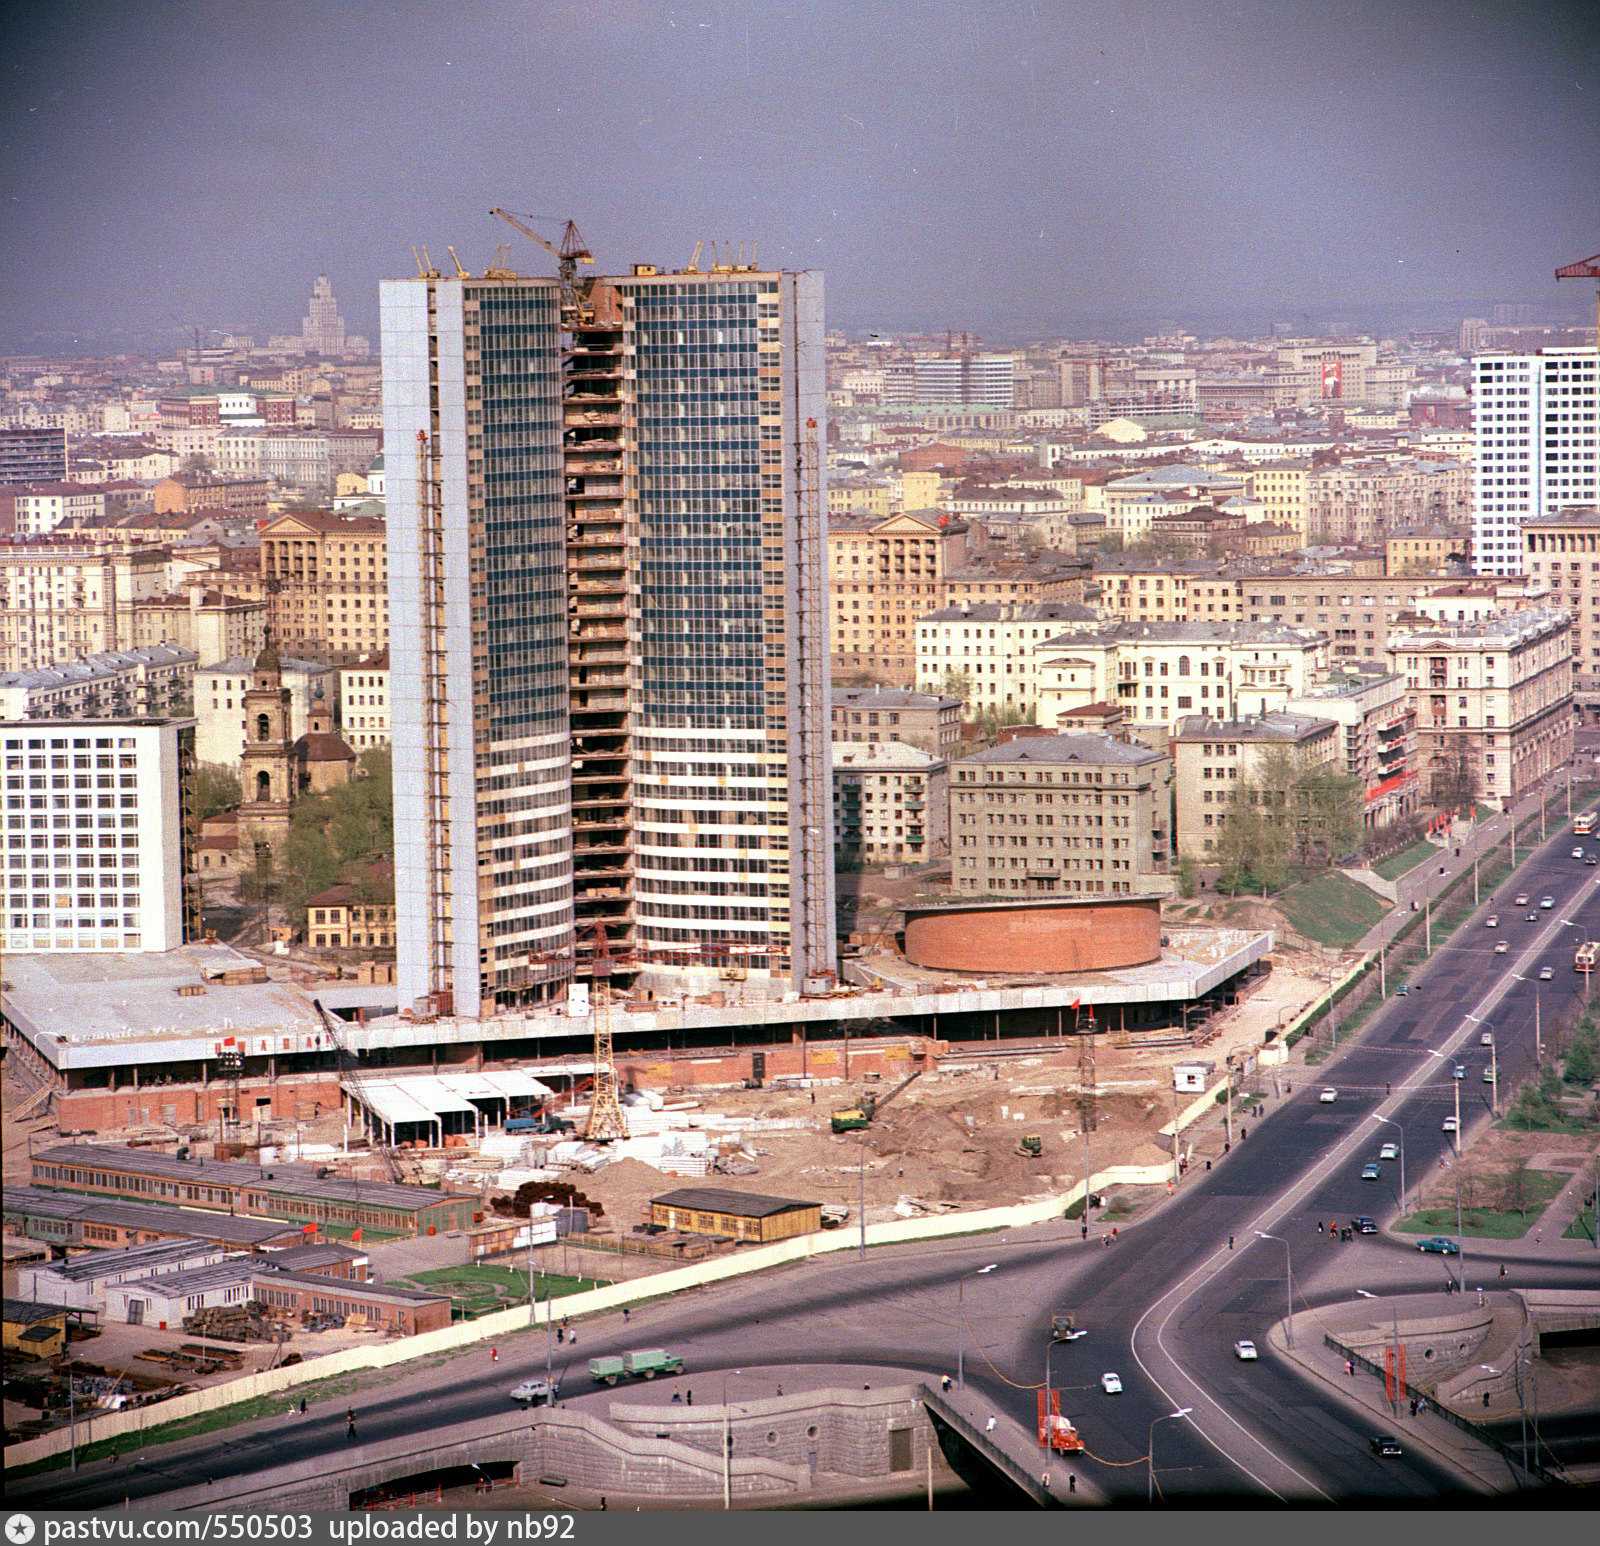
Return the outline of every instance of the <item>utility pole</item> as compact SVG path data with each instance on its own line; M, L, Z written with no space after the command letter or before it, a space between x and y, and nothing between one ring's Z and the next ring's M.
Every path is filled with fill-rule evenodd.
M1498 1100L1497 1049L1497 1043L1491 1042L1491 1106L1492 1114L1498 1117L1499 1113Z
M1181 1170L1179 1140L1179 1117L1177 1079L1174 1072L1173 1083L1173 1126L1172 1141L1174 1173L1172 1182L1175 1189L1181 1178Z
M1460 1125L1460 1096L1462 1079L1452 1077L1454 1092L1455 1129L1452 1136L1455 1150L1458 1159L1462 1152Z
M1386 987L1386 977L1385 944L1380 940L1380 999L1385 1001L1387 996Z
M866 1227L864 1189L864 1169L865 1135L863 1130L859 1146L858 1189L859 1234L858 1259L864 1263L866 1247Z
M1536 988L1535 1006L1536 1066L1542 1065L1542 1044L1540 1004L1540 996Z
M1473 861L1474 907L1476 908L1479 904L1479 856L1474 852Z
M1425 921L1425 954L1431 958L1431 896L1425 896L1425 905L1424 909Z

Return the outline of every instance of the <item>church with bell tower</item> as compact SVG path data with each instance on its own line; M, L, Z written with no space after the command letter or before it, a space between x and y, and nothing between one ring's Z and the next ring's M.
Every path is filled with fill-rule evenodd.
M291 807L299 789L294 742L291 736L291 693L283 684L279 648L269 633L252 669L251 684L242 697L247 726L241 762L242 804L238 812L241 860L251 861L255 844L264 843L277 851L289 832Z

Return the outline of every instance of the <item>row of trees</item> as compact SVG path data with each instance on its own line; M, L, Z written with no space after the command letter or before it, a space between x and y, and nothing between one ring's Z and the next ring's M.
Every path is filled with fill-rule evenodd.
M1220 869L1217 888L1231 893L1281 890L1300 874L1330 867L1341 856L1360 848L1364 831L1361 780L1286 747L1268 749L1258 760L1252 778L1239 780L1229 791L1221 812L1215 852Z

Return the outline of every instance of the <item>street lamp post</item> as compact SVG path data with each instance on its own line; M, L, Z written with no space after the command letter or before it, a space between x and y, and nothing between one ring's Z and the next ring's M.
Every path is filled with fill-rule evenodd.
M724 1495L724 1511L731 1511L731 1463L733 1448L730 1411L728 1401L728 1370L723 1370L722 1375L723 1447ZM740 1374L742 1370L734 1369L731 1373Z
M1405 1213L1406 1181L1404 1139L1404 1128L1395 1120L1373 1112L1373 1120L1395 1127L1398 1137L1398 1144L1400 1171L1400 1211L1403 1217Z
M1147 1505L1153 1504L1154 1469L1153 1462L1153 1438L1155 1426L1165 1420L1181 1419L1193 1411L1192 1407L1184 1407L1166 1414L1162 1414L1153 1419L1150 1425L1147 1441Z
M964 1284L967 1276L987 1275L997 1269L998 1263L990 1263L972 1273L964 1274L958 1281L958 1365L957 1382L958 1388L964 1389L964 1333L965 1329L964 1310Z
M1526 1395L1523 1378L1523 1362L1527 1350L1520 1344L1514 1349L1514 1359L1511 1368L1518 1400L1521 1431L1522 1466L1525 1486L1529 1475L1528 1432ZM1480 1364L1479 1368L1497 1377L1507 1372L1506 1367Z
M1285 1245L1286 1279L1286 1307L1287 1315L1285 1329L1286 1342L1290 1351L1294 1349L1291 1254L1289 1243L1283 1237L1257 1230L1253 1232L1262 1239L1275 1240Z

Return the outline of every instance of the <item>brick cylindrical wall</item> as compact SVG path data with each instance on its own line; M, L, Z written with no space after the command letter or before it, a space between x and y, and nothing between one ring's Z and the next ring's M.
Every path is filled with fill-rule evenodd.
M905 955L913 963L936 970L982 973L1067 973L1131 966L1155 961L1160 955L1160 901L1156 898L1097 897L1080 902L1054 898L1034 904L982 903L906 911Z

